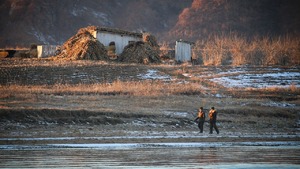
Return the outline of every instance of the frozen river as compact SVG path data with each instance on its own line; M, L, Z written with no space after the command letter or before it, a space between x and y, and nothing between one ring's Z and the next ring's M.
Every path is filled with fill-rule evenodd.
M300 168L300 151L299 142L234 142L204 143L146 143L90 144L63 144L27 145L0 145L0 168L203 168L208 169L221 168L225 169L236 168L285 168L296 169Z

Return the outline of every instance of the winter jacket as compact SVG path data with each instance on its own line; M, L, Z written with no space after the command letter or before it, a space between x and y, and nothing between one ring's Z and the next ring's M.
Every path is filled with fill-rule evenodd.
M195 120L199 119L199 121L205 121L205 113L202 111L198 111L198 114L196 119Z
M213 109L212 108L209 112L209 118L211 122L216 122L217 118L217 111Z

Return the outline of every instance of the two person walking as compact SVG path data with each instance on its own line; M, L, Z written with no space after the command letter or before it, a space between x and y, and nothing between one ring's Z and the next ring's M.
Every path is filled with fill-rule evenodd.
M219 133L219 132L218 128L216 124L217 116L217 112L214 107L211 107L211 108L208 115L209 116L210 130L209 134L212 134L213 132L213 127L216 131L218 135ZM205 112L203 111L203 107L200 107L198 111L198 114L196 119L194 120L197 121L198 119L198 128L200 129L200 133L203 133L203 127L205 120Z

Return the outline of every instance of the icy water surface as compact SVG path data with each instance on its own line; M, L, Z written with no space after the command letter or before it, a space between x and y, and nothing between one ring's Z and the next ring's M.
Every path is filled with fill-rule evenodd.
M36 146L25 145L5 146L0 146L0 168L201 168L208 169L221 168L225 169L238 168L242 169L247 168L281 168L296 169L300 168L300 148L298 142L286 143L251 144L247 143L219 143L215 144L205 143L157 143L103 144L56 144Z

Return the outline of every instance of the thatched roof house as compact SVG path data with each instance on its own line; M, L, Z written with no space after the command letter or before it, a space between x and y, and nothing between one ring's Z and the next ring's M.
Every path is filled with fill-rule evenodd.
M94 37L105 46L109 46L109 44L114 43L115 45L116 51L115 51L117 55L121 54L126 46L131 43L133 42L142 41L143 39L143 34L141 33L130 32L128 31L117 29L102 27L97 27L92 34L93 34Z

